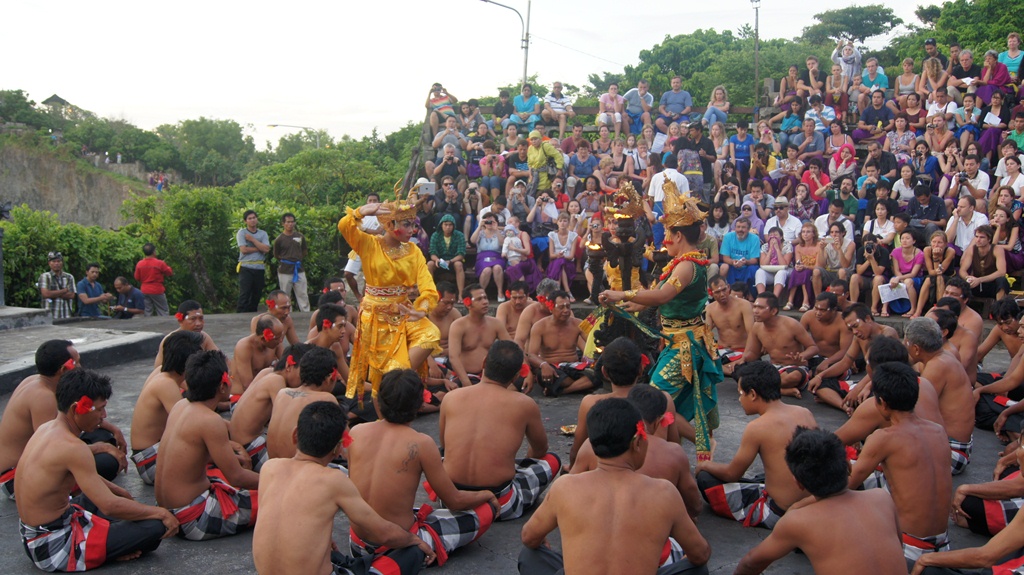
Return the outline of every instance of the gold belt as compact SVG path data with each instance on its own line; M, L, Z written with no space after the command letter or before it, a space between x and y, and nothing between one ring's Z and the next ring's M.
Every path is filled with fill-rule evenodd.
M702 315L694 318L684 319L662 318L662 327L670 329L678 329L703 325L705 325L705 317Z
M379 287L367 285L365 287L365 294L378 297L385 297L406 296L409 290L404 286L393 286Z

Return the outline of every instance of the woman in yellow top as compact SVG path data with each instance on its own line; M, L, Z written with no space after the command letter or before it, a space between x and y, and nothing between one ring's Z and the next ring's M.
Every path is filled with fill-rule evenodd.
M421 250L408 241L417 234L415 193L411 193L408 201L400 200L378 204L368 204L356 209L346 208L346 215L338 222L338 230L361 259L366 285L352 356L346 394L351 399L368 380L372 385L372 392L375 397L383 374L394 369L419 368L438 345L441 332L425 317L438 301L438 294ZM369 234L360 230L360 219L375 214L386 231L381 237ZM418 286L419 295L410 305L408 297L409 287Z

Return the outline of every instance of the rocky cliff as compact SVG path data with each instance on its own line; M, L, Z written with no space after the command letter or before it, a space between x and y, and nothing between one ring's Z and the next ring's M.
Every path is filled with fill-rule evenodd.
M57 213L62 223L75 222L87 226L94 225L106 228L117 228L124 224L120 211L123 201L128 198L133 190L140 194L152 193L143 182L130 183L104 170L84 166L80 163L60 158L44 149L26 148L9 144L0 146L0 203L9 201L14 205L26 204L35 210L46 210ZM109 166L134 177L136 169L129 173L129 165Z

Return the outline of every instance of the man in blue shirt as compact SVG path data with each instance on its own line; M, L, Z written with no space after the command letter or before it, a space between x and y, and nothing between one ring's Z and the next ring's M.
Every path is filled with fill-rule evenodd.
M736 219L734 231L728 233L724 236L720 250L721 264L719 274L727 277L730 284L737 282L744 282L753 287L753 281L758 268L761 244L759 237L755 234L750 234L750 223L749 219L743 217Z
M80 303L79 314L84 317L109 317L100 313L99 304L108 302L115 297L111 294L105 293L102 285L97 281L100 271L99 264L95 263L89 263L86 272L86 277L79 281L77 285L77 294Z
M680 76L674 76L671 81L671 91L664 92L661 97L659 103L659 116L655 122L656 129L663 133L668 133L668 124L683 121L692 109L692 97L688 92L682 89L682 81Z
M884 90L877 90L871 94L871 105L863 109L857 128L852 132L851 136L857 144L864 140L878 141L880 145L884 145L886 133L893 130L895 117L891 109L884 105Z
M120 276L115 279L113 286L118 295L116 304L110 308L114 319L130 319L136 316L141 316L145 310L145 297L141 290L133 286L126 278Z

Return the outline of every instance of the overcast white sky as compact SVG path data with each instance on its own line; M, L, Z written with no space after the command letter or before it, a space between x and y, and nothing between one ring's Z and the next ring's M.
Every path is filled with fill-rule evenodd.
M238 121L262 148L264 140L275 142L288 129L267 127L267 123L292 124L327 130L334 137L368 135L375 126L383 134L424 117L423 103L431 83L438 80L461 99L492 93L496 86L512 83L522 76L521 25L514 12L479 0L429 0L244 2L214 0L165 2L12 2L4 8L4 28L0 36L0 53L5 55L0 74L0 89L25 89L37 103L54 94L104 117L123 118L145 129L200 116ZM530 27L529 73L547 85L555 79L582 86L591 72L621 72L624 64L636 64L639 52L672 35L710 28L735 30L754 21L750 0L687 1L533 0ZM813 22L812 13L854 4L847 0L820 0L811 11L808 2L763 0L760 12L761 38L793 38ZM901 3L895 10L906 22L914 22L914 3ZM504 0L508 4L526 16L527 0ZM881 37L870 44L885 44Z

